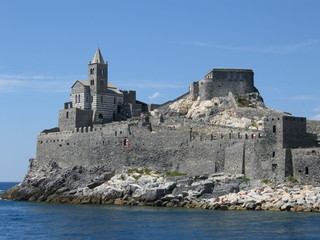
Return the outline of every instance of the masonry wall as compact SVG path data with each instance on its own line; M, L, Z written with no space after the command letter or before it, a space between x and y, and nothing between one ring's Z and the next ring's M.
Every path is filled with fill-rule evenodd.
M69 132L41 134L38 136L37 153L37 158L43 165L53 160L62 166L79 165L103 165L108 166L112 169L120 169L124 166L131 167L152 168L161 171L171 171L175 170L190 174L201 174L217 172L238 173L244 173L250 178L260 177L263 173L262 165L258 162L261 158L261 151L257 150L260 143L264 140L261 134L257 132L243 132L220 134L214 132L210 133L206 133L192 129L153 125L151 132L147 127L143 127L138 122L130 125L118 123L110 124L104 127L89 127L75 129ZM267 158L273 153L268 153Z
M73 131L74 128L76 128L88 126L92 126L92 119L93 111L91 110L85 110L77 108L71 108L69 109L64 109L59 111L59 127L60 131Z
M230 91L234 94L244 94L258 91L254 86L253 81L253 73L251 70L231 69L215 69L206 75L204 79L200 80L198 84L198 93L201 100L209 100L215 97L223 97L227 96ZM194 83L190 89L192 93L193 98L196 98L197 94L197 87Z
M306 148L304 149L292 149L293 171L293 175L300 183L305 184L312 184L319 183L320 181L320 155L319 148Z
M282 132L283 130L283 145L286 149L288 147L292 148L305 147L308 142L307 140L306 129L306 118L295 117L287 116L283 116L282 119L283 123L283 127Z

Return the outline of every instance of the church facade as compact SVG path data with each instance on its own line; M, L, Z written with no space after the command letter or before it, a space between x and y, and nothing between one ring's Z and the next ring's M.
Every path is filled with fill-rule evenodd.
M137 116L142 112L146 111L146 104L136 101L136 91L123 91L116 88L113 84L108 81L108 62L103 59L100 49L98 48L95 53L93 60L88 63L88 80L77 80L71 88L71 93L70 102L66 102L64 105L64 109L59 111L59 131L72 131L76 128L83 127L91 127L95 124L103 124L109 122L123 120L129 117Z

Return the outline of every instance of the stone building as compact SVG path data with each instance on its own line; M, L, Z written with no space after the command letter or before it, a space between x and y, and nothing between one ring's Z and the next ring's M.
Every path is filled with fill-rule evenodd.
M71 88L72 90L70 102L65 103L64 109L59 112L59 127L60 131L71 131L75 128L82 127L91 127L95 124L102 124L108 122L126 119L127 117L138 116L141 112L146 111L146 104L136 101L136 91L123 91L116 88L113 84L108 81L108 61L105 62L98 47L92 60L88 64L88 80L79 80L75 82Z
M200 100L209 100L215 97L222 97L227 96L230 92L234 94L243 94L257 92L259 91L254 87L254 74L252 70L248 69L224 69L214 68L205 75L204 79L194 82L190 86L190 92L192 95L194 101L200 96Z

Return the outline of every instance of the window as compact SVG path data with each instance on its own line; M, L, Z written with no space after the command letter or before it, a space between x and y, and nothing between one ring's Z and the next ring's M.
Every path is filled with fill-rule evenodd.
M101 104L103 101L103 96L101 96Z
M93 75L94 73L94 68L91 68L90 70L90 74Z
M276 133L276 126L274 124L273 129L273 133Z
M114 104L116 104L116 97L114 97Z
M277 168L277 164L272 164L272 171L275 171Z
M272 157L275 157L275 152L273 151L272 153Z
M305 175L308 175L309 174L309 170L308 167L305 167Z
M66 115L67 120L69 116L69 112L67 110Z
M94 80L90 80L90 85L94 85Z
M101 112L99 115L99 119L102 119L103 118L103 114Z

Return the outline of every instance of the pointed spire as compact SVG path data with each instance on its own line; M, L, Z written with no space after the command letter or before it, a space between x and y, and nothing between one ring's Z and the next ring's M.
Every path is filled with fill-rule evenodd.
M104 61L101 53L99 47L98 47L96 51L93 59L91 63L104 63Z

